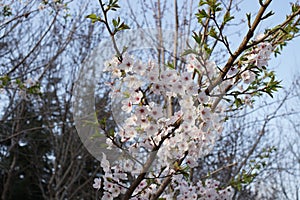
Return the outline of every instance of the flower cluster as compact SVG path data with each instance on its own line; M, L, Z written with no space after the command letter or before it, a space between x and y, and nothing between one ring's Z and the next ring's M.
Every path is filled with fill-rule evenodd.
M103 188L105 191L105 200L109 197L114 197L124 192L125 185L119 181L125 181L128 173L134 178L143 171L143 165L151 156L151 154L156 156L155 165L148 169L151 173L147 177L154 180L151 185L142 181L136 189L134 193L145 199L149 199L149 195L154 193L160 183L159 176L163 175L167 176L174 168L174 164L181 160L182 165L191 168L197 166L198 159L210 152L213 146L215 138L222 130L222 117L217 113L211 111L210 106L213 100L203 91L210 84L210 80L217 75L216 66L214 62L210 61L203 61L191 55L187 61L186 71L182 72L169 68L162 70L155 62L149 61L147 65L125 53L121 62L115 57L111 60L107 61L105 71L109 71L113 81L106 84L111 88L110 98L115 99L120 99L122 112L126 114L126 118L113 137L118 138L122 144L122 148L127 148L126 152L131 155L122 158L109 167L105 154L102 163L105 173L103 180ZM100 179L95 179L94 187L99 189L100 185Z
M246 61L244 61L244 64L247 66L251 65L251 68L255 68L262 69L268 65L268 62L270 59L271 54L273 50L273 48L271 44L267 42L263 42L253 48L251 52L245 57ZM254 72L250 70L247 70L243 72L241 76L244 81L244 83L248 84L254 81L255 79L255 74Z
M143 148L150 152L156 146L163 142L163 144L158 152L158 157L159 167L163 167L172 163L172 161L179 159L186 152L188 152L186 159L189 166L194 167L198 159L209 151L214 142L215 134L222 130L222 125L221 120L218 114L211 112L208 106L210 99L201 89L206 84L208 84L208 79L202 78L203 81L200 86L193 78L193 73L190 71L179 73L174 69L169 68L160 72L160 67L151 61L147 65L139 61L134 62L133 58L125 53L122 63L115 58L107 63L106 69L112 73L113 77L117 78L114 84L108 84L112 89L111 97L114 98L122 99L122 110L129 115L120 131L116 134L121 138L121 141L131 143L136 148ZM215 66L213 62L206 62L206 71L202 73L208 77L212 77ZM164 98L164 103L177 99L177 104L173 106L174 112L169 113L167 107L161 105L162 97ZM191 59L189 63L189 70L193 64L196 67L200 65L199 61Z
M116 167L111 167L109 162L107 159L105 154L103 152L103 157L101 162L101 166L104 172L103 180L103 182L101 178L96 178L95 177L93 186L96 190L97 189L103 188L105 191L103 196L102 199L109 200L119 196L120 194L125 192L124 188L126 187L122 185L121 181L123 180L127 180L127 174L122 172L121 170Z
M270 60L270 57L273 50L273 48L271 44L267 42L262 42L264 43L261 43L254 48L247 57L247 61L255 66L260 69L263 67L268 65L268 60Z
M255 92L248 89L253 88L258 88L258 85L251 87L251 84L256 80L262 77L263 71L265 70L269 60L274 48L270 43L266 42L262 42L257 45L253 46L250 51L243 55L240 59L239 64L232 66L226 74L226 78L220 83L219 88L212 94L221 96L226 95L227 92L233 88L235 88L238 90L233 91L232 94L238 94L238 102L243 102L244 105L249 105L251 108L253 100L251 94Z
M204 184L200 181L199 181L195 184L194 185L187 182L182 174L178 175L174 175L172 180L174 185L178 185L177 186L174 191L174 193L180 193L177 197L178 200L228 200L232 199L233 192L233 188L229 187L231 186L221 189L220 184L219 182L214 180L208 179L204 182ZM173 194L169 194L164 197L167 199L172 199Z
M237 67L232 67L227 74L229 76L234 76L240 73L241 73L241 77L245 84L249 84L255 80L255 74L252 69L255 68L260 70L267 66L268 66L268 62L272 53L274 50L274 48L271 43L267 42L259 42L258 44L253 46L251 50L245 54L242 58L242 66L239 66L239 70ZM256 42L263 39L265 35L263 34L259 34L254 42Z

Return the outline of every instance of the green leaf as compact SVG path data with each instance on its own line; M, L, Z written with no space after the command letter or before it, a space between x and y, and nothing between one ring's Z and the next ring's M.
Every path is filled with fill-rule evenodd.
M123 22L119 27L118 30L123 30L130 29L130 27Z
M239 107L243 104L241 99L239 98L235 98L235 100L234 104L235 104L237 108Z
M234 16L232 16L231 17L230 12L226 12L226 14L224 16L223 23L225 24L231 20L234 19Z
M115 133L114 129L110 129L108 133L109 138L110 137L114 137Z
M200 10L199 11L196 15L199 21L200 20L204 18L209 18L209 16L204 9Z
M98 21L101 21L101 18L97 16L97 15L93 13L94 14L90 14L86 16L86 18L91 19L92 23L94 23Z
M198 52L195 50L191 49L188 49L184 50L184 51L181 55L181 56L185 56L191 54L196 54L197 56Z
M199 32L199 36L195 31L193 31L193 35L192 36L198 45L199 44L201 43L201 35Z
M118 0L113 1L111 0L110 0L107 6L106 11L113 10L111 11L115 11L119 8L121 7L118 5Z
M5 75L5 76L0 77L0 85L1 83L0 87L2 85L3 86L7 86L11 80L9 76Z
M97 19L97 15L95 14L90 14L86 16L86 18L95 19Z
M214 12L217 12L222 11L222 7L220 7L221 3L217 3L219 4L216 4L214 8Z
M106 125L106 122L107 120L105 116L104 118L102 118L99 122L100 125Z
M206 44L203 45L205 52L209 55L211 55L212 51L212 49Z
M216 31L214 27L211 27L210 32L209 30L209 35L214 38L218 40L219 39Z
M168 62L166 65L167 67L171 69L175 69L174 65L172 64L174 63Z
M293 13L297 12L300 8L300 6L296 4L293 4L292 7L292 11Z
M12 15L12 11L10 6L8 5L4 5L3 10L3 16L6 17L11 16Z
M240 191L242 190L242 185L240 184L237 185L237 190Z
M200 0L199 5L199 6L203 6L203 5L207 4L207 2L203 0Z
M41 85L37 84L33 86L28 89L28 93L36 95L41 95L42 93L40 91L40 86Z
M118 20L113 19L112 22L114 27L117 27L119 25L117 21Z

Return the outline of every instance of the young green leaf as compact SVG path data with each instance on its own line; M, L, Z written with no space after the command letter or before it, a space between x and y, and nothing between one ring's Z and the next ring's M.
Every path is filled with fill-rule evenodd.
M86 18L91 19L92 23L94 23L98 21L101 21L101 18L97 16L97 15L93 13L94 14L90 14L86 16Z
M226 14L224 16L223 23L225 24L231 20L234 19L234 16L232 16L231 17L230 12L226 12Z

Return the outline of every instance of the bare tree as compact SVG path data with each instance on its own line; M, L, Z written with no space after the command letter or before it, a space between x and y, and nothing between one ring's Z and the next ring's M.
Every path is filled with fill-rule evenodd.
M22 3L17 2L7 5L1 5L12 11L1 16L1 41L4 48L1 48L1 88L6 98L1 105L1 136L0 140L1 148L1 199L36 199L95 198L96 194L92 189L90 185L95 174L100 172L99 165L83 146L76 132L72 115L72 92L77 73L81 64L90 50L99 42L101 29L87 23L84 14L92 5L87 2L64 2L60 1L44 3L37 1L31 1Z

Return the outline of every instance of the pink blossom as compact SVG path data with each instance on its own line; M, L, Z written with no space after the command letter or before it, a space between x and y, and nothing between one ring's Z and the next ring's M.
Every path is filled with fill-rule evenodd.
M95 178L94 181L93 188L98 189L98 191L101 187L101 178Z

